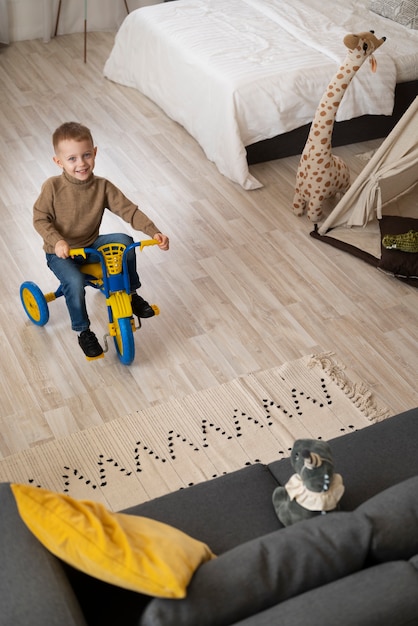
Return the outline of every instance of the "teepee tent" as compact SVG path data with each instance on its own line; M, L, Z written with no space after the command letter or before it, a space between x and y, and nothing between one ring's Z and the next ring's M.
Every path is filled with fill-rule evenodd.
M349 189L328 217L318 228L319 234L325 234L329 229L344 225L345 227L364 226L371 220L382 218L382 207L395 199L412 190L418 183L418 96L412 103L394 128L384 141ZM418 201L415 215L418 219ZM418 200L418 188L416 192Z
M382 238L385 234L398 235L411 231L418 231L418 98L417 96L397 124L378 149L349 189L324 221L317 225L311 236L356 256L382 270L406 281L418 287L418 251L411 254L397 250L387 251L382 244Z

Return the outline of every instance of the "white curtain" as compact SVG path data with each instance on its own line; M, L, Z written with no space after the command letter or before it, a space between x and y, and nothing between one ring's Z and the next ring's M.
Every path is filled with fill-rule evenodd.
M52 22L53 4L52 0L43 0L43 42L49 42L52 32Z
M0 42L5 43L16 41L41 38L47 43L54 34L58 7L58 0L0 0ZM88 31L116 31L126 16L126 9L124 0L87 0ZM59 24L58 34L65 34L82 32L84 28L84 20L85 0L63 0ZM163 0L127 0L128 7L131 12L140 7L159 3Z
M9 21L7 5L7 0L0 0L0 43L7 44L9 43Z
M84 18L87 16L88 30L98 30L117 29L127 14L125 4L123 0L63 0L62 2L58 32L60 34L75 32L81 32L84 27ZM58 7L58 0L43 0L44 6L44 34L51 34L51 28L55 30L55 24Z

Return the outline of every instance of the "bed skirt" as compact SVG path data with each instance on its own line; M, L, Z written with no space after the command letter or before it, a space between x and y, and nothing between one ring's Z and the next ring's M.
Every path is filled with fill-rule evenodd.
M340 146L386 137L399 120L418 94L418 80L396 84L394 109L391 116L375 115L366 115L348 120L337 122L334 125L333 138L332 142L333 146ZM301 154L305 145L310 129L310 123L284 134L246 146L247 162L251 165L294 155Z

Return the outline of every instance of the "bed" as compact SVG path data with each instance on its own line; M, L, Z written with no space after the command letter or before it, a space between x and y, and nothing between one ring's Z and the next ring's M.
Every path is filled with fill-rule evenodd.
M290 3L279 0L178 0L137 9L127 16L116 35L114 46L104 68L104 76L110 80L139 90L158 105L168 116L183 126L199 143L208 159L214 162L221 173L245 189L256 189L262 185L249 171L249 164L301 152L315 111L324 90L345 56L346 51L342 40L346 33L373 29L379 37L385 35L388 41L376 52L377 72L372 75L368 63L361 67L349 87L337 112L337 125L345 125L345 139L335 138L338 144L370 139L371 121L377 121L378 129L373 136L384 136L390 128L392 113L401 115L418 92L418 31L369 10L367 0L346 0L343 4L330 0L294 0ZM360 136L351 122L358 121L364 123ZM387 128L380 123L387 120Z

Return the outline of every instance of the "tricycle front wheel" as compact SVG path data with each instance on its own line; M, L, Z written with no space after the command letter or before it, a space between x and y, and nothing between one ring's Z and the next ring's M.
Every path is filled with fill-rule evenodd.
M133 332L131 322L131 318L121 318L114 321L116 334L114 338L114 342L119 359L123 365L127 365L131 364L135 356L135 346Z
M39 326L45 325L49 319L49 311L47 302L41 289L34 283L30 281L25 281L20 288L20 296L23 307L30 320L35 324Z

